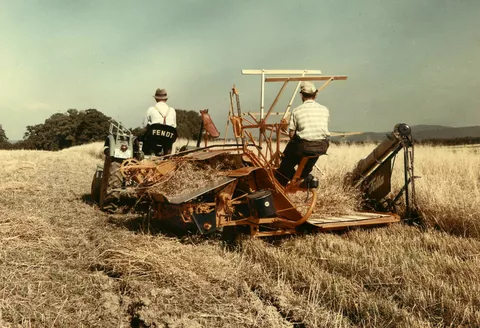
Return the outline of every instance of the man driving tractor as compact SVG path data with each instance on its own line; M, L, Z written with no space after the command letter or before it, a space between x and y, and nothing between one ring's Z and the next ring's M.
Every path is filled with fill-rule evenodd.
M164 155L172 153L173 144L177 138L176 121L176 114L175 109L169 106L166 102L168 99L167 90L158 88L154 96L153 96L156 101L156 105L148 108L143 125L147 127L146 133L143 138L144 145L143 150L145 154L152 153L157 153L156 147L161 146Z

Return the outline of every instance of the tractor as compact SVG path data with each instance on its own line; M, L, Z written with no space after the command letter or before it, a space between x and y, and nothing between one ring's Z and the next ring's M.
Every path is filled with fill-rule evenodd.
M168 144L170 149L177 138L177 132L175 128L162 124L153 124L148 126L144 134L140 136L134 136L130 130L125 127L122 123L112 120L110 123L109 132L104 144L103 151L105 157L103 165L98 165L93 177L91 187L91 194L92 200L99 204L100 208L107 211L114 212L122 211L122 202L126 202L134 196L133 189L134 185L125 180L120 169L123 166L136 164L143 160L164 156L164 146ZM205 135L215 138L220 135L215 129L208 113L208 108L200 111L202 119L199 136L202 136L205 129ZM180 152L189 149L194 149L199 147L201 140L199 137L196 147L185 145L180 148Z

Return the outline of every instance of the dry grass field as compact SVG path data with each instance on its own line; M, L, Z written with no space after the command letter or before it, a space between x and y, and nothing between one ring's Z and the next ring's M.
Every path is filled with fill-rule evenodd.
M88 194L95 165L102 163L99 143L56 152L28 151L1 151L0 188L0 327L480 327L480 152L478 148L460 149L418 146L415 153L418 203L428 226L426 230L399 224L384 228L286 238L274 243L261 240L245 240L237 250L226 249L217 239L203 239L190 236L179 238L155 230L147 231L141 219L132 216L114 217L101 212L89 202ZM332 146L328 155L318 161L319 171L315 171L321 181L318 211L331 212L350 209L358 202L355 194L345 194L341 187L344 174L353 168L356 162L372 150L372 146ZM398 173L394 179L394 189L398 190L402 177Z

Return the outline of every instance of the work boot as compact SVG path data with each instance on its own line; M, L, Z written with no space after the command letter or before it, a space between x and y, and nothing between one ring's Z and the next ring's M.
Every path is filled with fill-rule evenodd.
M312 175L310 173L307 178L304 178L302 182L299 184L299 188L306 189L314 188L318 188L319 184L319 180Z

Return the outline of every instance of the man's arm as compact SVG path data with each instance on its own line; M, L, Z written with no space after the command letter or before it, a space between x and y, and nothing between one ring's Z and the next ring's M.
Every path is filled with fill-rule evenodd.
M171 125L175 128L177 127L176 118L176 112L174 108L172 108L172 112L174 112L170 115L172 115L173 125Z
M150 123L151 123L150 109L150 107L147 111L145 116L144 119L142 126L145 127Z
M296 126L295 113L294 114L295 108L291 113L288 127L289 129L289 138L292 139L294 138L296 130Z

